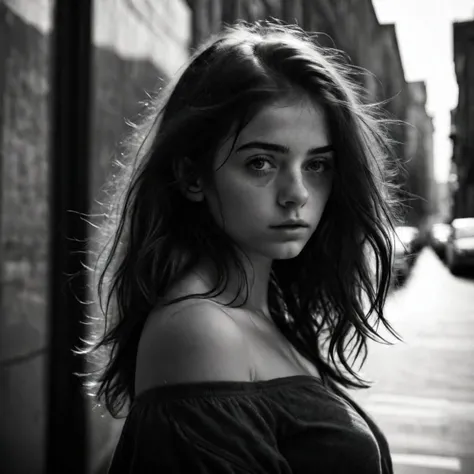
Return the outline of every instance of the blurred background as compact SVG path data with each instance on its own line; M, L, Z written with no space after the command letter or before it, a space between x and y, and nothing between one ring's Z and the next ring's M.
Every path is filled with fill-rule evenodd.
M396 473L474 473L474 115L474 2L470 0L86 0L75 3L46 0L0 0L0 421L1 472L9 473L104 473L124 420L113 420L83 395L75 373L84 369L83 362L70 353L87 331L80 322L84 309L73 293L87 301L86 277L70 278L82 270L84 242L92 230L77 213L97 213L101 188L129 128L127 122L137 120L149 93L161 87L186 61L196 44L232 21L277 18L319 33L320 43L346 51L354 64L368 71L358 79L367 88L367 101L387 100L386 112L404 122L392 128L398 158L405 168L396 179L404 191L405 215L397 230L392 288L386 307L387 317L405 341L394 346L371 344L364 374L375 382L372 389L352 394L383 428L391 446Z

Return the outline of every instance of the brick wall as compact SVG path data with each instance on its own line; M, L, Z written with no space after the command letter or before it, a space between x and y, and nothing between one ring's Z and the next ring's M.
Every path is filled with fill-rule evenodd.
M459 97L455 117L455 124L456 133L454 137L453 158L457 177L458 187L455 193L455 202L453 218L460 217L474 217L474 62L472 58L474 54L474 20L464 22L454 22L453 27L453 43L456 78L459 88Z
M12 468L12 472L40 472L44 463L44 447L46 423L45 360L47 342L46 297L47 266L46 255L48 242L47 181L47 138L49 131L47 116L49 57L47 38L39 28L32 25L20 15L19 6L9 1L10 6L0 2L0 30L3 36L0 61L3 78L1 106L1 191L1 254L2 260L0 340L1 449L1 456ZM35 1L25 2L20 7L34 6ZM49 11L43 10L43 19Z
M10 468L9 473L45 473L45 447L47 422L46 401L47 380L45 374L48 339L46 306L47 288L48 213L47 202L48 191L49 89L50 62L49 35L51 30L52 0L0 0L0 71L5 71L0 82L1 219L0 224L1 235L0 256L2 302L0 325L0 457ZM142 0L96 0L94 12L93 94L91 158L92 162L91 187L92 197L100 198L99 189L110 168L111 161L118 150L118 144L128 131L125 120L134 120L143 100L182 65L188 55L190 27L189 9L183 0L164 0L157 2ZM90 470L95 471L105 451L112 445L120 424L91 409L90 418L92 456Z

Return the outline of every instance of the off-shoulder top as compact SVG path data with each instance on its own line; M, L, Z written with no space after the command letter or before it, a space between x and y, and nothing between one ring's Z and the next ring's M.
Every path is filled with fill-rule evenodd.
M138 395L131 406L109 468L109 474L159 474L163 473L224 474L236 473L243 474L343 474L393 474L388 441L373 421L345 392L335 386L330 389L321 380L311 376L298 375L269 380L252 382L226 381L189 383L152 388Z

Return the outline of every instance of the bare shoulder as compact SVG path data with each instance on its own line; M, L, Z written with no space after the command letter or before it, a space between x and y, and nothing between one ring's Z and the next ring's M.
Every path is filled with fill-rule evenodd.
M141 337L137 357L135 389L137 394L149 388L166 385L206 381L250 381L251 377L250 363L244 337L239 327L227 313L218 305L207 300L192 299L175 304L152 313Z

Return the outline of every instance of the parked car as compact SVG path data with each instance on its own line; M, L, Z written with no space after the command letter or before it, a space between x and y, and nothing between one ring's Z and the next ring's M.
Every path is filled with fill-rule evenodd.
M419 232L416 227L408 226L398 226L395 228L394 243L394 254L392 270L393 280L396 284L403 283L408 277L416 255L418 251L418 242Z
M410 272L410 264L406 249L403 243L397 238L395 238L394 247L394 253L392 269L392 283L398 284L402 284L407 278Z
M430 242L431 246L435 252L441 259L445 259L445 253L446 247L451 230L451 225L444 223L437 223L432 226L430 233Z
M474 218L459 218L453 220L451 224L451 230L446 247L446 262L448 267L452 274L458 274L463 268L474 267Z
M397 240L400 240L399 245L402 245L405 251L405 255L410 267L412 266L415 260L417 255L423 246L421 242L420 232L419 232L418 228L411 226L397 226L395 229L397 237Z

